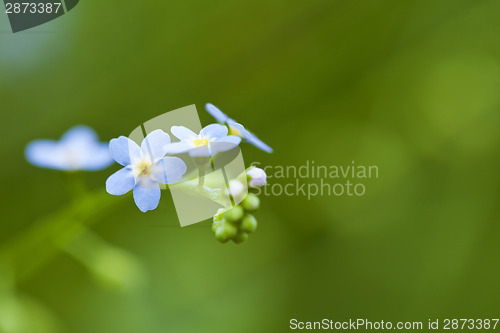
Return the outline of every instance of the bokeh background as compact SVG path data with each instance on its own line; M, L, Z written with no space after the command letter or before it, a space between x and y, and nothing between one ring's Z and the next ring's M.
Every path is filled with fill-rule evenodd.
M5 15L0 15L0 104L2 128L0 175L3 189L0 248L7 249L10 239L29 232L43 217L63 209L70 202L63 175L29 165L24 158L24 145L36 138L58 138L73 125L84 124L94 127L104 141L128 133L142 122L173 109L196 103L203 124L213 122L202 106L210 101L250 128L276 150L270 156L250 146L243 147L246 164L257 161L264 165L302 165L308 160L325 165L378 165L380 178L366 181L366 195L359 197L262 197L258 231L243 245L217 243L207 222L181 229L170 197L164 194L158 209L143 215L134 205L131 195L121 198L102 195L113 207L99 215L91 228L105 241L136 257L146 278L142 286L119 291L98 285L87 268L69 255L60 251L21 279L16 272L2 274L15 288L9 299L29 298L25 317L36 323L33 332L288 332L289 320L356 319L427 322L428 318L498 318L500 290L499 158L500 138L500 2L493 0L368 0L362 1L304 0L114 1L83 1L65 16L35 29L12 35ZM103 171L85 174L88 188L103 192L105 179L119 167L115 165ZM2 295L3 321L15 321L18 312ZM39 261L43 249L33 249L19 268Z

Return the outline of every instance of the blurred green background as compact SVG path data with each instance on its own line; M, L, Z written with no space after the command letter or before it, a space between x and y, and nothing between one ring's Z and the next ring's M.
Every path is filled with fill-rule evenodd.
M103 141L128 133L139 124L162 113L195 103L204 125L214 121L202 108L209 101L249 127L276 150L270 156L250 146L243 147L246 164L257 161L264 165L303 165L307 159L323 165L378 165L380 178L367 181L365 197L262 197L262 208L258 214L259 230L243 245L217 243L207 221L192 227L180 228L171 198L164 194L158 209L143 215L135 206L130 194L126 198L110 197L105 200L122 200L114 209L100 215L93 229L105 240L137 256L149 280L143 287L116 293L97 284L82 264L62 252L16 285L18 292L38 304L32 320L51 322L41 332L79 332L286 332L291 318L302 320L365 318L375 321L425 321L429 318L498 318L500 290L499 198L500 98L500 2L493 0L368 0L364 1L304 0L114 1L82 1L73 11L54 21L26 32L11 34L6 15L0 15L0 107L3 123L1 176L3 190L0 247L14 235L22 234L40 218L60 209L70 201L61 174L29 165L24 158L24 146L37 137L56 139L75 124L86 124L96 129ZM85 175L90 188L103 192L106 177L119 168L116 164L109 169ZM33 251L32 260L38 260L39 251Z

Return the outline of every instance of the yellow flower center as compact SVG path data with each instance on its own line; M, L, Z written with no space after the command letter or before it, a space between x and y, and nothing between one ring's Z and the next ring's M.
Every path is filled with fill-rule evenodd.
M241 138L241 132L234 127L230 126L229 129L229 134L232 135L240 136Z
M204 139L196 139L195 138L194 143L197 146L201 146L208 145L208 140Z
M147 162L148 161L144 161L140 163L136 166L139 175L144 175L142 176L148 175L151 173L150 166L151 168L151 163Z

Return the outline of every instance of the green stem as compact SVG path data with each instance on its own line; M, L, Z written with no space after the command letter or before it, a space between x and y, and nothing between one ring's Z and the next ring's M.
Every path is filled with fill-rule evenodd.
M67 237L75 227L75 221L80 221L81 224L86 223L87 226L98 221L98 216L110 208L122 201L121 197L115 197L110 195L102 189L82 196L77 200L55 213L45 218L40 219L26 230L7 241L0 249L0 262L4 263L9 266L16 268L18 278L21 279L28 277L40 267L53 258L59 252L59 248L55 245L60 244L59 237Z
M84 175L82 171L78 171L74 172L64 172L63 174L66 187L68 193L74 202L81 197L87 194L88 190L85 184Z
M203 166L198 166L198 173L199 171L198 178L198 188L201 189L204 187L205 175L205 170Z
M227 196L224 195L225 193L224 189L213 189L205 185L200 186L196 181L187 181L181 183L175 184L176 188L183 188L187 190L192 190L199 193L204 196L205 196L211 200L220 204L225 207L228 205Z

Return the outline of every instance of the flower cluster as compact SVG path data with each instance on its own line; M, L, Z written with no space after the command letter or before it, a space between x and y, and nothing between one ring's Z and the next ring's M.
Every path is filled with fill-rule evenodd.
M100 142L95 132L87 126L77 126L67 131L59 140L34 140L26 146L25 157L32 164L39 167L65 171L68 193L71 199L66 207L34 224L25 232L14 236L0 252L0 257L5 259L1 268L6 278L2 286L3 308L14 309L5 315L0 310L0 326L19 328L24 332L33 326L23 324L31 321L24 315L38 305L31 300L27 303L17 293L15 279L33 274L40 265L40 258L46 263L61 252L71 256L85 267L96 282L107 288L124 291L143 287L147 279L146 272L137 258L126 250L108 243L89 227L91 221L98 219L101 214L121 201L106 195L105 190L89 191L82 182L84 174L76 171L97 171L108 167L115 161L123 167L107 178L104 189L112 195L123 195L131 191L136 205L142 213L156 209L159 204L162 188L182 181L175 189L197 192L186 193L189 198L194 193L198 199L211 201L208 209L196 221L210 217L218 207L225 207L216 213L212 227L217 239L222 242L232 240L236 243L243 243L257 228L257 221L253 214L257 211L260 205L259 198L251 190L266 183L266 174L262 169L250 168L235 179L230 178L244 169L239 151L229 152L243 142L248 142L267 152L273 150L244 128L211 104L207 104L207 110L223 124L210 124L197 133L183 126L171 126L170 133L179 140L172 143L171 136L160 129L153 130L139 144L124 136L113 139L109 143ZM33 261L24 260L26 252L37 255L39 249L49 248ZM186 201L187 210L196 211L198 202ZM186 162L182 158L188 158L196 165L189 174ZM22 266L22 274L18 274L17 269ZM181 157L171 155L186 154Z
M165 155L187 153L193 157L209 157L221 152L233 149L240 143L242 138L228 134L228 129L224 126L217 124L205 126L198 135L183 126L172 126L171 133L181 141L172 143L169 135L159 129L149 133L143 141L140 147L133 141L123 136L110 141L110 152L115 161L125 167L109 177L106 183L106 190L113 195L123 195L132 189L135 203L139 209L143 212L157 208L161 195L160 184L173 184L178 182L187 171L187 166L181 158Z
M135 203L142 212L154 209L158 206L161 194L159 184L172 184L178 182L187 170L186 166L182 160L172 157L164 157L168 154L180 154L187 153L192 157L210 157L222 152L228 151L239 145L242 139L267 152L273 152L271 148L245 129L241 124L237 123L211 104L207 104L206 108L209 113L226 126L219 124L212 124L205 127L197 134L183 126L172 126L171 133L180 141L172 143L169 135L160 130L153 131L146 137L140 147L125 136L110 141L110 152L115 161L125 167L108 178L106 185L107 192L114 195L122 195L133 189Z
M99 142L96 133L87 126L76 126L63 135L60 141L44 140L36 140L27 145L25 152L27 160L36 166L67 171L85 170L90 171L103 169L111 165L113 160L123 167L111 175L106 181L106 191L113 195L123 195L132 191L135 204L143 212L156 209L159 204L162 186L177 183L186 177L187 165L181 158L170 155L187 154L197 163L214 163L212 157L220 153L232 150L242 142L247 142L268 153L273 152L272 148L260 140L243 126L229 117L212 104L206 104L206 110L222 124L212 124L203 128L198 134L183 126L172 126L169 132L180 141L172 142L169 134L160 129L149 132L140 145L124 136L111 140L109 144ZM266 173L260 168L250 168L246 173L246 182L234 179L227 184L227 191L233 203L240 203L231 209L221 209L214 217L213 229L219 241L225 242L231 239L238 244L245 241L249 234L255 231L258 223L252 214L260 207L259 199L254 193L247 194L247 188L263 186L266 181ZM197 165L200 173L198 186L192 188L209 197L223 192L225 189L210 189L204 183L203 165Z
M214 217L211 230L215 233L216 239L222 243L226 243L230 240L237 244L245 242L250 234L256 231L258 225L257 220L253 214L260 208L260 199L255 193L248 193L241 203L226 211L220 209ZM253 167L247 171L247 180L249 188L255 188L265 185L266 181L266 176L265 171L259 168ZM229 185L229 191L234 199L241 195L244 186L239 180L233 180Z

